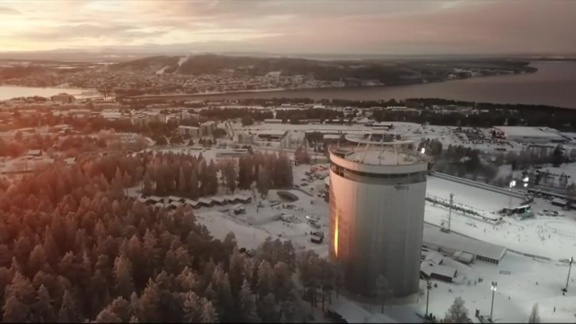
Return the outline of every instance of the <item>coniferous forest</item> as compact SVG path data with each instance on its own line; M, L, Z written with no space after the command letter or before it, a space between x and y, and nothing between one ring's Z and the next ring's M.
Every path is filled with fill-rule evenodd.
M246 155L236 159L220 160L216 164L213 159L208 162L204 159L201 153L197 156L180 154L142 154L142 166L137 172L137 180L140 180L140 174L143 174L143 194L148 195L156 195L161 196L174 195L194 199L205 196L212 196L219 193L219 184L223 185L225 191L233 193L237 189L248 190L255 184L261 193L267 188L291 188L293 184L292 164L286 154L265 154L257 152L251 155Z
M268 239L255 251L248 253L237 245L232 232L223 240L214 239L204 226L198 223L190 209L180 208L173 211L154 209L124 195L125 189L141 183L150 166L151 157L145 153L132 156L117 155L82 161L72 166L55 165L13 182L5 180L0 183L0 294L2 322L91 322L104 323L127 322L223 322L303 322L313 306L323 308L340 286L341 274L314 252L296 250L290 242Z

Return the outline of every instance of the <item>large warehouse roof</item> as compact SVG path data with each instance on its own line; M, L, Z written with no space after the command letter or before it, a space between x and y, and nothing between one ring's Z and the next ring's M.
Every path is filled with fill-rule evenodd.
M436 246L444 247L453 250L466 252L474 255L500 261L506 252L506 248L501 246L455 234L441 232L438 227L424 226L423 241L424 245L430 244Z
M256 134L260 136L283 136L288 132L285 130L266 130L262 131L258 131L254 132Z
M556 139L562 139L562 136L555 130L550 128L542 127L537 127L515 126L495 126L494 128L506 134L507 137L534 137Z

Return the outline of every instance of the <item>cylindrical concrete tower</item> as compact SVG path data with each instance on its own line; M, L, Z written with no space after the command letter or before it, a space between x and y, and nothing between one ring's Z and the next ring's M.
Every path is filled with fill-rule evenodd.
M377 279L381 276L385 279L386 294L396 297L403 297L419 292L419 282L428 160L424 155L415 151L413 142L401 141L385 143L346 138L356 142L352 148L330 148L331 169L330 174L330 258L343 269L346 290L365 297L372 297L380 293L382 281Z

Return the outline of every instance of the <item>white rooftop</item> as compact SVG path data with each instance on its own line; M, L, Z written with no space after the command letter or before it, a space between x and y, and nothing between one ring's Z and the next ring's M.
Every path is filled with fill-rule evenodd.
M544 137L552 139L561 139L562 137L558 132L558 131L550 128L544 127L538 127L516 126L497 126L493 128L500 130L505 133L509 137Z
M447 233L441 232L439 228L430 226L424 226L423 237L423 242L425 246L428 243L438 246L441 246L458 251L463 251L475 255L477 255L496 260L501 260L506 251L505 247L469 238L464 236L451 233Z
M448 266L435 264L429 261L425 261L421 263L420 271L424 273L428 276L430 276L433 274L451 278L455 278L457 270L455 268Z
M256 134L261 135L280 136L281 136L285 135L287 131L285 130L266 130L262 131L259 131L255 132Z

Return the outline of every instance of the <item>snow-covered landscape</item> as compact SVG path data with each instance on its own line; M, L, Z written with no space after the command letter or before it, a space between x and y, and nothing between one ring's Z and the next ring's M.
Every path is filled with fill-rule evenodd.
M458 296L462 297L473 321L480 322L474 315L476 310L485 317L489 317L491 302L491 282L496 281L498 285L494 303L494 322L525 322L534 304L538 303L542 322L570 322L576 319L576 294L569 286L567 294L563 295L569 268L566 260L576 254L576 213L551 204L550 200L534 196L530 206L536 217L523 219L499 214L502 209L521 207L529 195L523 188L503 189L470 180L432 174L428 176L426 196L448 202L452 193L454 205L470 210L473 214L454 210L450 213L447 206L427 200L425 207L425 226L439 231L445 226L450 214L450 235L461 235L505 247L508 251L498 265L476 260L468 265L456 261L449 255L445 255L445 264L458 270L453 283L433 280L434 286L430 292L429 311L440 319ZM286 201L274 190L270 190L265 200L255 190L237 192L252 197L252 201L244 205L245 213L233 214L230 206L203 207L194 212L197 218L216 238L223 239L230 231L235 234L239 246L254 250L266 237L290 240L300 249L312 249L325 258L328 254L327 238L319 244L310 242L311 232L321 231L328 237L328 205L322 194L326 187L329 163L310 165L293 165L294 189L289 191L299 198L294 202ZM260 142L252 143L255 150L263 152L283 151L293 158L294 147L304 140L304 133L310 130L310 125L260 124L247 127L235 126L235 132L249 132L256 135L260 132L285 130L287 140L280 142ZM465 143L450 127L428 126L406 123L394 123L396 132L417 141L423 138L437 138L446 144L467 145L492 153L504 144L493 143ZM426 312L426 282L422 280L420 293L411 304L385 306L385 314L397 321L415 321ZM178 148L162 150L166 152L201 155L207 159L217 159L217 149ZM345 128L346 132L365 132L367 128L360 126L313 125L313 129L322 131ZM576 165L566 164L558 168L549 168L551 173L576 175ZM521 151L524 144L508 144L508 150ZM502 175L514 174L507 164L499 170ZM361 305L375 314L380 311L380 306ZM310 218L317 219L317 229L308 222ZM557 216L546 216L555 211ZM575 284L571 277L569 285Z

